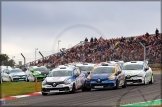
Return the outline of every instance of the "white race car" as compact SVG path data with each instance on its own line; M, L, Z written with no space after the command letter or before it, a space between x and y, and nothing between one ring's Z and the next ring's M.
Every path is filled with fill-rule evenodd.
M153 74L152 69L148 66L147 62L141 61L130 61L132 62L128 62L124 63L123 67L123 71L125 72L127 84L148 84L148 83L152 84L153 82Z
M24 72L20 69L18 68L14 68L16 69L10 69L12 70L6 69L4 69L3 72L4 73L2 79L2 81L17 81L15 82L22 81L26 81L26 76L25 72Z
M64 66L60 66L62 67L58 67L52 70L52 71L45 79L42 83L42 95L48 95L49 93L62 92L72 92L72 93L76 91L76 90L83 89L84 87L84 85L86 78L84 73L81 73L78 67Z
M1 66L1 82L4 81L10 81L9 75L9 71L13 69L9 66Z

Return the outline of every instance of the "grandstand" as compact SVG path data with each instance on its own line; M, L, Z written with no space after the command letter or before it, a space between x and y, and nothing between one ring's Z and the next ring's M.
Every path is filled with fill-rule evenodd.
M146 34L144 35L138 36L124 37L113 39L105 39L99 38L97 42L87 42L79 43L74 46L70 48L65 50L58 53L53 54L44 58L44 63L47 67L48 64L50 67L58 66L57 65L69 63L74 62L88 62L97 63L112 60L121 60L125 61L136 60L143 60L143 48L138 42L137 44L137 40L139 40L145 45L146 49L146 58L149 62L151 64L156 63L160 63L162 62L161 58L162 46L162 36L161 32L157 38L154 33L148 36ZM28 65L43 65L43 59L39 59L35 64L35 61L28 63Z

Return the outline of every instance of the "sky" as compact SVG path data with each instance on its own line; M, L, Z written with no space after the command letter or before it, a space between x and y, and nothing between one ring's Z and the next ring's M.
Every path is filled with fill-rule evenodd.
M85 37L86 37L90 40L91 37L99 38L101 36L106 39L116 38L124 36L125 37L136 36L145 34L147 32L151 34L155 34L155 30L157 27L161 33L161 27L160 22L161 24L161 6L159 1L154 1L139 2L135 1L131 2L115 1L117 2L103 1L42 1L2 1L1 4L1 43L1 53L6 54L17 63L21 60L23 63L23 57L21 56L21 52L25 57L27 63L41 58L39 51L45 56L47 56L58 52L58 49L65 48L67 49L77 44L81 41L84 41ZM59 45L58 40L60 40ZM35 49L38 48L38 50Z

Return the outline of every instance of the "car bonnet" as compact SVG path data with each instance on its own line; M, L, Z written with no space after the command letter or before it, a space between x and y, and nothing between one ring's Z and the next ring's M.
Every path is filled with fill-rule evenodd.
M46 77L46 81L49 82L57 82L64 81L72 76L65 76L63 77Z
M98 79L98 78L102 79L106 79L114 73L105 73L103 74L90 74L90 78L93 79Z
M144 71L141 70L123 70L123 72L125 72L126 77L128 75L132 76L133 75L137 75L142 72Z

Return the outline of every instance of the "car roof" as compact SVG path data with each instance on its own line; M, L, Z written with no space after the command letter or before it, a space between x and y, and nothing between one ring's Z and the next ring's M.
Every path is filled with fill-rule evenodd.
M13 69L12 69L9 71L14 70L23 70L19 68L15 68Z
M120 60L117 60L113 61L107 61L111 63L111 62L114 63L123 62L124 64L124 61Z
M125 62L124 65L127 64L144 64L144 61L128 61L130 62Z
M30 66L34 68L44 67L47 68L44 66Z
M61 70L59 71L64 70L71 70L71 71L75 69L73 68L77 68L75 66L71 66L67 65L68 66L64 65L59 65L59 66L53 69L52 71L56 71Z
M76 64L76 66L95 66L97 64L89 63L79 63L81 64Z

